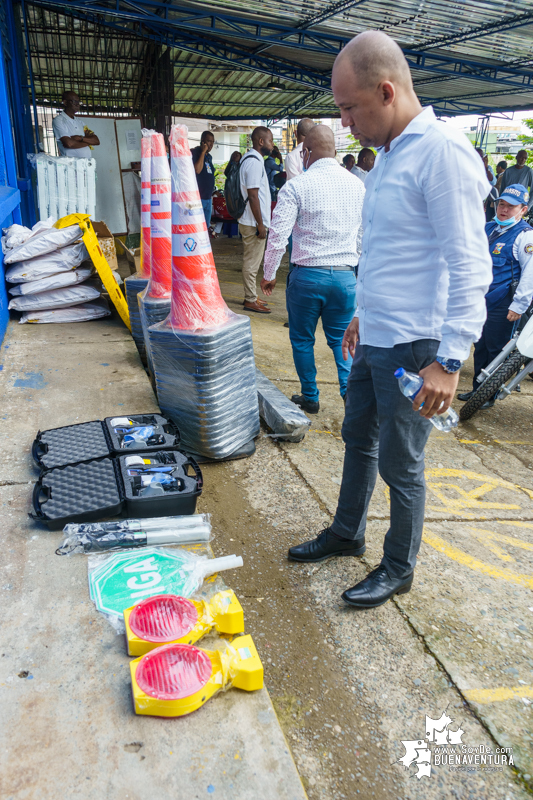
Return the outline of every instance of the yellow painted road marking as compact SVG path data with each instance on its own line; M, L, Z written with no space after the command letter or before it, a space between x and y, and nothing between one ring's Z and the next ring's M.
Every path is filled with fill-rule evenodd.
M520 686L516 687L500 687L493 689L481 689L469 690L462 692L468 701L484 704L499 702L511 699L515 699L533 697L533 686Z
M511 562L515 562L515 559L496 544L494 543L494 539L501 539L500 536L488 530L475 528L469 528L470 533L477 539L488 549L499 558L503 561ZM508 540L514 537L504 537ZM514 539L514 542L520 542L520 540Z
M509 525L526 528L533 529L533 523L529 523L524 521L516 521L496 520L497 524Z
M532 445L533 443L533 442L531 442L520 440L503 440L495 439L493 440L495 443L502 444L511 444L528 445Z
M506 553L499 547L490 542L499 541L524 550L533 551L533 544L524 541L515 537L504 534L496 533L492 531L476 528L468 528L474 537L478 538L485 546L503 560L508 561L515 561L515 559ZM501 521L497 521L501 524L505 524Z
M494 567L476 559L463 551L450 544L445 540L430 531L424 527L423 541L448 557L462 565L496 579L502 579L519 585L528 588L533 589L533 576L529 575L520 574Z
M524 492L533 500L533 492L529 490L498 478L477 473L467 470L440 468L432 468L425 471L429 489L435 494L443 506L428 505L428 509L439 512L445 511L462 516L467 519L475 515L467 509L476 509L478 512L475 516L479 515L479 510L520 510L521 506L516 504L488 502L479 498L498 488L510 489L516 492ZM468 491L457 484L434 480L437 478L457 478L475 481L482 484ZM451 492L457 493L455 497L449 496Z
M311 429L310 428L309 433L313 433L326 434L331 436L341 441L342 441L342 437L336 435L330 431L325 430Z

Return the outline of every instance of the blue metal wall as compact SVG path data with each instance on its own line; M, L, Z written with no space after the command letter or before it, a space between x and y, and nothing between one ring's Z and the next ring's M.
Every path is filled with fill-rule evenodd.
M28 163L25 154L33 151L31 137L28 142L28 103L24 101L25 88L21 73L21 58L20 37L16 29L14 17L15 8L9 0L0 3L0 229L15 223L31 226L36 222L35 207ZM9 318L8 303L4 274L3 255L0 249L0 344L3 339Z

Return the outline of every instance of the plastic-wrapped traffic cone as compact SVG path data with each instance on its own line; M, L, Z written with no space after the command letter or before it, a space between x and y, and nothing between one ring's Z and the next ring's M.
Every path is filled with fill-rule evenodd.
M151 272L151 178L151 136L153 132L144 129L141 142L141 255L140 278L149 279Z
M151 262L150 287L149 293L151 297L166 297L170 294L172 275L171 252L171 175L163 135L159 133L153 133L151 137L151 232L150 236Z
M146 348L138 300L138 295L146 288L150 275L150 263L151 259L150 242L150 231L151 221L150 217L151 191L151 135L153 131L143 129L141 143L141 265L139 271L125 279L125 291L130 317L131 329L133 337L143 364L147 365Z
M187 136L188 130L184 125L172 126L170 141L172 160L172 305L172 324L175 329L193 330L222 324L228 320L231 313L221 295L208 232L198 188Z
M144 291L139 296L139 306L144 336L149 373L153 376L152 356L148 334L148 328L167 317L171 306L171 284L172 278L171 255L171 175L163 135L153 132L151 138L151 223L150 236L151 270L149 281Z
M259 417L255 375L255 366L250 321L248 317L235 314L228 309L221 295L188 142L186 126L174 126L171 131L173 222L172 248L173 262L172 291L172 309L169 319L150 328L149 337L159 404L180 430L182 448L213 460L252 454L254 449L252 440L259 434Z

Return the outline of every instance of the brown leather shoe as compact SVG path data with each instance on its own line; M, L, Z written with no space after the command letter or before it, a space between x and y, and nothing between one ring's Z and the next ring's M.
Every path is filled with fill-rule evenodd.
M257 297L255 301L256 304L266 307L268 307L269 304L258 297ZM248 301L244 300L243 301L242 305L244 306Z
M252 302L244 301L244 309L247 310L265 314L270 314L271 310L266 307L258 302L250 303Z

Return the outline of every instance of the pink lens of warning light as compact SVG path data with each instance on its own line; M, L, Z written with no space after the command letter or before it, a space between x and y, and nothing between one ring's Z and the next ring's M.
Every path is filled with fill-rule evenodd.
M135 674L137 684L144 693L152 697L162 700L175 700L187 697L199 691L211 677L212 665L210 658L205 652L193 646L184 644L169 644L156 649L145 655L140 661Z
M198 613L194 603L184 598L171 595L159 595L147 598L134 607L129 619L129 626L133 633L143 640L158 643L170 642L181 638L191 631L198 621Z

